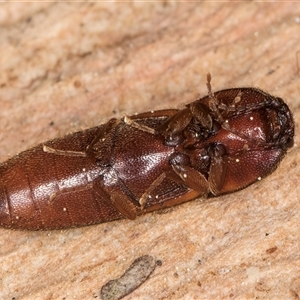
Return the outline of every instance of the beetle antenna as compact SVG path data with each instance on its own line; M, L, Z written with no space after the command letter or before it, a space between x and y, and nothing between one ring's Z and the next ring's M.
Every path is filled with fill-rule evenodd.
M214 94L212 93L211 80L211 75L209 72L207 75L207 84L208 94L210 98L214 98Z
M207 84L209 100L209 107L214 115L215 115L217 120L221 123L225 122L224 121L219 110L219 103L218 99L217 99L212 91L211 82L211 75L209 72L207 75Z
M209 72L207 75L207 83L206 83L208 91L208 95L210 100L209 101L209 106L212 111L216 111L218 110L217 107L218 102L216 98L215 97L214 93L212 92L211 81L211 75Z

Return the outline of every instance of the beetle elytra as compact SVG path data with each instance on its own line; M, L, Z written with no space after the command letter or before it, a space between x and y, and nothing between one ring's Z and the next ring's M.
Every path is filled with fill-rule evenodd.
M232 88L212 93L209 74L208 79L208 95L189 104L182 109L169 109L144 113L120 119L113 118L105 124L43 143L12 158L0 165L0 225L7 228L37 230L60 229L100 223L123 218L135 219L138 215L182 203L200 196L212 195L216 196L238 190L266 176L275 169L293 143L294 124L291 112L283 100L256 88Z

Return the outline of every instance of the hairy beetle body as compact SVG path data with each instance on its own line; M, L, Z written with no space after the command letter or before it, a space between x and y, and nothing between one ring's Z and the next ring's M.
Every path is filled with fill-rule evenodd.
M105 124L44 143L21 153L0 165L0 225L7 228L38 230L39 229L57 229L89 225L124 218L134 219L144 213L188 201L198 196L219 195L241 189L267 175L274 170L293 142L294 124L289 108L282 100L255 88L237 88L219 91L213 94L210 89L210 76L208 82L209 95L189 104L182 110L173 109L143 113L118 120L113 118Z

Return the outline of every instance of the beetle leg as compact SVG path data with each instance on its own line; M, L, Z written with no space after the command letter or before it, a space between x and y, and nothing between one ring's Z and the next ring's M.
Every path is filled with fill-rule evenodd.
M143 113L132 115L131 114L130 119L135 120L141 120L151 118L157 118L164 117L168 118L176 114L180 110L176 109L163 109L165 110L151 111L150 111Z
M187 126L190 122L193 116L191 111L190 108L186 108L181 110L177 113L171 117L169 119L156 129L156 133L157 132L164 135L165 136L171 137L176 135L177 134L182 132Z
M191 111L194 118L199 122L201 126L209 130L211 130L213 126L213 121L209 110L207 106L203 104L198 102L193 102L189 107Z
M220 194L220 192L224 184L226 171L227 167L227 164L222 157L216 157L216 156L212 158L209 174L208 183L209 187L209 191L214 195L216 195Z
M98 133L92 141L86 148L86 153L89 153L93 151L93 148L94 146L100 139L104 141L107 134L109 134L112 130L114 128L118 125L120 121L115 118L112 118L100 129Z
M118 125L119 121L115 118L109 120L99 131L95 137L89 145L87 146L85 151L78 151L66 150L56 149L46 145L43 145L43 148L42 148L45 153L49 153L58 155L76 157L86 157L92 150L94 145L101 139L101 140L105 140L105 136L110 133L112 129Z
M108 193L96 182L93 183L90 183L84 186L72 187L62 189L51 194L48 201L50 205L54 205L56 201L60 201L59 197L68 194L75 194L81 191L88 190L92 189L94 193L96 201L98 201L101 208L101 201L105 202L109 206L114 207L122 216L132 220L136 218L137 214L137 209L135 205L130 201L128 197L123 194L116 192L112 192ZM68 211L68 208L66 206L65 211Z
M49 198L49 202L51 205L55 201L57 197L63 194L66 194L81 191L87 190L91 188L93 186L90 183L84 186L80 186L75 188L73 187L72 187L61 189L57 191L52 193Z
M141 204L141 209L143 210L146 204L148 198L151 197L151 194L154 189L159 186L166 177L166 174L164 173L162 173L158 178L153 181L151 185L147 188L144 194L143 194L139 200L140 206Z
M99 130L99 132L98 133L89 145L87 146L85 151L81 151L63 150L53 148L46 145L43 145L43 152L59 155L69 156L86 157L88 153L92 151L93 146L101 139L104 140L106 135L115 127L118 125L119 121L115 118L114 118L110 120Z
M154 129L144 125L138 123L134 121L134 120L127 116L124 116L123 120L125 124L126 124L139 130L150 133L151 134L155 134L155 130Z
M133 220L136 218L137 214L137 209L135 205L131 202L127 196L124 196L124 194L120 194L114 191L109 194L100 186L97 184L93 184L93 189L97 196L104 200L104 201L110 205L114 206L123 216L129 219Z
M44 152L58 155L71 156L87 157L86 152L76 151L65 150L55 149L46 145L43 145L43 150Z
M208 183L205 177L199 172L193 168L186 166L174 165L172 171L164 172L153 182L142 196L139 201L141 205L141 209L136 212L140 215L155 210L173 206L193 199L198 196L205 196L208 192ZM160 186L165 179L168 179L186 187L190 189L184 193L176 197L160 203L158 202L147 207L147 203L151 198L156 196L151 195L154 190Z
M172 165L172 168L176 175L178 175L177 178L171 173L169 173L167 177L179 183L183 184L189 188L199 193L199 195L204 195L208 193L208 182L204 175L195 169L189 166L183 165Z
M211 131L213 127L213 118L224 127L228 129L228 126L221 113L221 110L227 110L227 106L219 101L218 99L212 91L211 82L211 76L208 72L207 77L207 82L208 96L209 100L208 102L208 106L200 101L196 101L192 103L187 105L191 112L193 117L199 122L201 126Z

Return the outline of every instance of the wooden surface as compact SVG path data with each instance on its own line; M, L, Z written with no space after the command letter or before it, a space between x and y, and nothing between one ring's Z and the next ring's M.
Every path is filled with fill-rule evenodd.
M138 256L149 254L162 261L148 280L124 299L300 299L300 233L299 170L300 70L300 4L287 2L267 3L208 3L163 1L144 3L5 3L0 6L0 154L1 161L40 142L71 132L96 125L114 117L160 108L178 107L206 94L206 73L212 72L214 90L239 86L256 86L285 99L293 112L296 125L295 145L275 172L265 179L241 191L206 202L196 200L161 213L148 214L133 221L126 220L77 229L47 232L25 232L0 229L0 299L100 299L100 289L107 281L119 277Z

